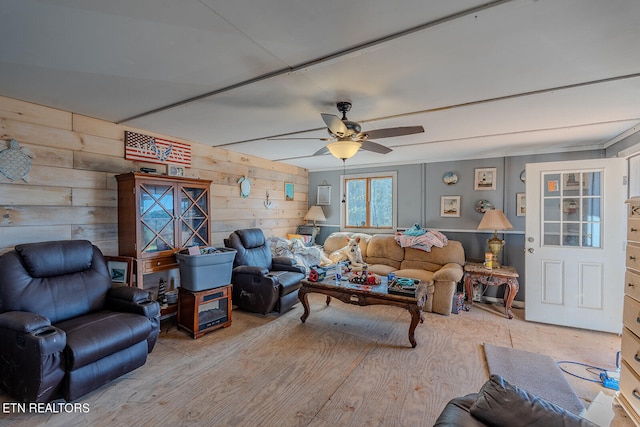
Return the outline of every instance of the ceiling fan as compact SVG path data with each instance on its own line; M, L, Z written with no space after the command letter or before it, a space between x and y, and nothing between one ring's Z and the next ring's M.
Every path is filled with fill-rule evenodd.
M397 127L372 130L363 132L359 123L351 121L347 118L346 113L351 110L352 104L346 101L337 102L337 110L342 113L342 119L335 115L322 113L321 116L327 127L331 138L318 138L323 141L332 141L312 155L316 156L325 154L329 152L337 158L344 160L353 156L360 149L382 154L386 154L392 151L390 148L370 140L368 138L383 138L401 136L415 134L424 132L424 128L420 126Z

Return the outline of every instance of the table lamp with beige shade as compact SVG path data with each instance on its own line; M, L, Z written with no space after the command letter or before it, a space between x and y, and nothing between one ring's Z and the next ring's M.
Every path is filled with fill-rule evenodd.
M327 221L323 211L321 207L314 205L309 210L303 219L307 221L313 221L313 225L317 233L319 232L319 228L316 224L316 221Z
M502 239L498 238L497 233L498 230L505 230L512 229L513 227L504 214L502 210L498 209L491 209L486 211L477 229L480 230L493 230L494 234L493 237L487 240L488 245L490 250L493 255L493 265L498 268L501 267L498 261L498 257L505 243Z

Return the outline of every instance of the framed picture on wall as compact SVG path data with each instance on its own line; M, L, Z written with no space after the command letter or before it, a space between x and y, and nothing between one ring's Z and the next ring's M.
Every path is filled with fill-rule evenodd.
M496 178L497 168L476 168L474 177L474 190L496 190Z
M441 210L440 217L460 217L460 206L461 196L441 196Z
M331 186L327 185L319 185L317 188L317 205L330 205L331 197Z
M288 201L293 201L294 199L294 184L292 183L285 183L285 200Z
M517 193L516 196L516 216L525 216L526 214L526 193Z

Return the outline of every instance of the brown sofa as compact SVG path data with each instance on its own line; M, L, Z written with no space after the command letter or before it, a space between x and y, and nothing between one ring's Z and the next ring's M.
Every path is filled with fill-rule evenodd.
M345 246L347 237L360 237L360 246L364 260L368 265L368 271L384 276L393 271L399 277L406 277L421 280L429 284L427 301L424 307L425 311L447 315L451 313L453 296L456 290L457 284L463 276L463 266L465 262L464 250L460 242L449 240L447 245L442 248L432 247L431 252L410 248L403 248L397 244L393 234L379 234L371 235L362 233L336 232L328 236L324 243L323 249L326 256Z

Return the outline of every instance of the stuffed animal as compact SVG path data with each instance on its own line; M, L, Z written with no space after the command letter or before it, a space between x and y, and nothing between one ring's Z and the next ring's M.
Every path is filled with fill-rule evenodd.
M340 249L335 251L329 255L329 258L333 264L346 260L350 262L350 268L356 270L366 268L367 264L363 260L362 253L358 244L360 242L360 238L350 238L346 237L347 245Z

